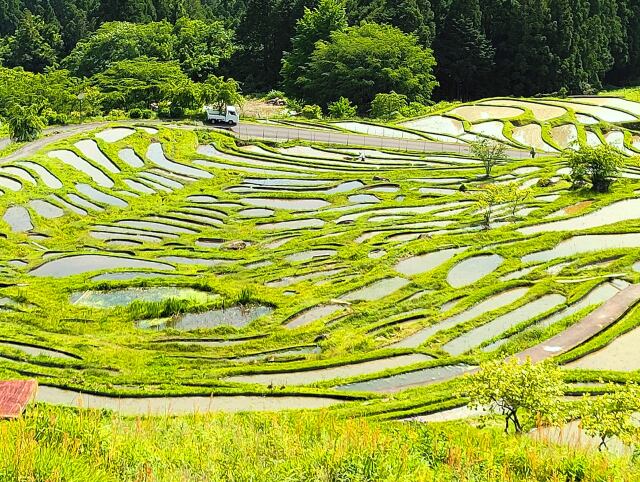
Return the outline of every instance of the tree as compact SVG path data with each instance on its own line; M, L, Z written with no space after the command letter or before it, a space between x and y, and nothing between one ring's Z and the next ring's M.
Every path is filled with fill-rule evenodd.
M582 428L589 436L596 437L600 440L599 449L607 448L607 441L613 437L617 437L624 442L630 442L638 433L638 429L633 420L634 415L640 408L640 388L636 385L629 384L612 392L593 397L586 396L582 399L579 410Z
M230 58L235 49L232 39L233 32L225 28L221 21L211 21L191 20L184 17L177 20L174 31L176 37L173 57L180 62L183 71L194 80L201 81L216 72L221 60L225 60Z
M279 82L283 53L291 50L291 38L296 22L304 14L304 7L314 5L315 0L247 0L246 4L245 13L240 20L236 33L236 37L239 41L239 48L230 61L224 63L222 73L242 79L244 88L254 91L268 90L272 88Z
M371 104L371 110L370 112L372 117L386 120L390 120L400 116L403 109L408 108L407 96L398 94L394 92L389 93L380 93L376 95Z
M511 424L517 434L522 432L521 411L526 411L536 415L540 419L555 422L558 414L559 399L563 394L563 383L560 369L546 363L533 364L529 358L522 364L516 357L505 360L490 361L481 365L478 372L468 377L466 392L470 399L469 405L474 408L487 407L497 411L505 417L505 433Z
M400 29L404 32L416 35L423 46L431 45L435 32L434 13L432 9L433 0L347 0L347 9L352 23L357 24L363 21L392 25Z
M337 101L329 104L328 107L329 116L333 118L340 119L351 118L356 116L357 110L357 106L353 106L350 101L350 100L344 97L339 97L341 98Z
M514 219L519 208L519 207L531 196L531 189L524 189L517 182L514 182L503 185L504 194L503 199L509 206L509 211Z
M442 28L434 43L434 48L438 62L438 67L437 71L440 82L440 89L448 96L460 99L466 99L472 96L484 93L486 89L488 74L492 71L495 51L485 34L482 24L482 15L479 0L454 0L450 8Z
M409 101L428 101L434 88L437 84L433 75L435 60L431 50L422 48L414 36L405 34L395 27L370 23L365 23L361 25L332 33L328 42L318 42L309 65L309 80L304 86L305 99L325 105L341 96L348 97L364 111L378 93L393 91L401 95L406 95Z
M218 110L222 110L225 105L237 105L242 103L243 98L240 92L239 84L235 80L231 79L226 80L222 77L211 75L200 86L200 100L203 105L213 105Z
M495 184L487 184L489 185L482 186L480 191L476 194L476 205L477 209L482 215L483 225L486 229L490 229L495 207L505 201L505 189L503 185Z
M504 159L505 149L505 145L486 139L485 139L471 143L471 153L482 162L485 172L485 177L490 178L493 167L501 160Z
M28 142L37 139L43 130L44 125L39 115L35 105L26 106L14 105L9 114L7 121L10 137L13 141L20 142Z
M290 52L286 52L283 58L281 74L283 81L283 86L289 96L300 97L304 96L303 86L309 81L308 77L309 63L317 41L328 41L331 33L335 31L343 31L347 26L344 0L321 0L316 9L305 8L304 15L297 22Z
M596 147L583 146L579 151L570 151L564 154L572 171L571 176L574 187L579 187L583 186L588 182L592 183L592 188L597 192L603 193L609 191L611 185L617 177L620 169L624 164L624 155L616 148L607 144Z
M88 76L103 72L116 62L146 57L161 61L169 61L174 59L174 44L176 40L172 26L166 22L156 22L140 25L127 22L110 22L104 24L88 38L80 42L63 62L63 66L77 75Z
M152 103L171 102L175 97L178 88L185 96L185 88L192 84L190 80L182 71L177 61L167 62L161 62L143 57L135 60L127 60L116 62L103 72L94 76L91 82L104 94L103 103L106 112L115 109L147 108Z
M43 72L46 68L57 65L57 56L62 44L61 36L54 25L46 24L41 17L32 14L29 10L25 10L9 46L10 52L7 59L8 66L20 66L32 72Z

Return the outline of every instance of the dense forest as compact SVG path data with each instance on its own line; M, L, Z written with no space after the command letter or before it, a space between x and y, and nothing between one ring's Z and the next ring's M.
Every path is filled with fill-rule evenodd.
M211 77L235 79L244 93L282 89L289 97L324 106L345 96L355 103L363 113L377 93L398 92L411 101L427 103L437 100L467 99L496 95L530 95L556 93L588 94L606 85L630 85L640 78L640 3L636 0L167 0L0 0L0 61L5 71L3 78L26 82L28 72L55 77L84 90L90 87L112 95L105 103L108 108L126 108L147 95L147 101L166 99L164 84L173 85L170 103L196 104L199 97L187 88L187 81L198 84ZM133 95L121 92L122 85L135 86L152 83ZM9 68L24 68L27 73L6 73ZM0 104L9 100L0 93Z

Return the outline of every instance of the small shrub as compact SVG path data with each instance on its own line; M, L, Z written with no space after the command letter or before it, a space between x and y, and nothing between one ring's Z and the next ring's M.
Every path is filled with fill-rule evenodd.
M383 93L377 94L371 104L371 117L388 120L401 116L401 111L408 107L407 96L392 92L387 94Z
M305 105L302 110L301 114L304 118L312 120L317 119L322 119L322 108L317 105Z
M124 119L127 117L126 112L120 109L113 109L108 113L107 118L109 120L119 120Z
M142 110L138 108L134 108L129 110L128 114L131 119L141 119L142 117Z
M158 107L158 112L157 110L158 116L159 118L163 118L168 119L166 118L171 118L171 111L169 106L165 105Z
M410 102L407 106L400 109L400 114L404 117L417 117L421 116L426 115L431 112L432 108L421 103L417 102Z
M342 119L356 117L357 107L352 105L349 99L344 97L340 97L340 99L328 105L328 110L330 117L337 119Z
M462 192L467 192L468 188L467 187L464 183L462 183L459 188L459 191Z
M543 188L548 187L552 185L552 182L550 178L548 177L543 177L539 179L536 184L537 186Z
M287 108L291 111L293 111L299 113L303 110L304 106L304 102L302 100L289 98L288 100L287 98Z
M67 125L69 122L69 116L63 113L59 113L49 108L47 108L41 113L41 117L45 124L50 125Z
M152 119L154 116L154 111L150 109L142 109L140 110L141 114L141 118L144 119Z
M579 151L571 151L565 154L572 172L571 176L574 188L582 187L590 181L593 189L597 192L604 193L609 191L611 185L618 176L620 168L624 165L624 155L614 147L607 145L602 145L596 148L585 146Z
M186 112L184 108L181 106L175 105L171 105L169 109L171 119L172 118L179 118L184 117Z
M263 100L267 101L277 99L285 99L286 97L285 93L279 90L272 89L264 96Z

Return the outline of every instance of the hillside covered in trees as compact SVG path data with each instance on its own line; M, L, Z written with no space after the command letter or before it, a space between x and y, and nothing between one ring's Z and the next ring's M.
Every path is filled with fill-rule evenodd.
M388 0L346 0L347 18L337 24L323 26L341 28L365 21L392 25L416 36L421 47L433 49L437 63L436 76L441 86L434 94L443 98L466 98L490 95L529 95L554 92L564 88L573 93L585 93L609 83L620 85L637 81L640 64L640 6L633 0L412 0L399 2ZM91 75L99 65L83 65L81 57L87 54L87 40L98 30L97 36L113 35L115 28L99 29L103 23L121 21L143 24L163 22L136 29L119 26L120 45L113 48L134 56L140 47L128 35L148 35L155 40L142 53L163 60L177 55L190 75L201 76L213 65L185 64L186 45L224 59L222 71L243 83L248 91L275 88L282 80L280 73L283 53L291 50L291 39L297 35L296 26L306 7L317 7L316 0L4 0L0 9L0 55L3 65L40 72L51 67L67 68L79 75ZM320 29L310 41L326 39L328 32ZM200 42L189 36L214 38L213 45ZM185 31L185 17L204 22L193 24Z

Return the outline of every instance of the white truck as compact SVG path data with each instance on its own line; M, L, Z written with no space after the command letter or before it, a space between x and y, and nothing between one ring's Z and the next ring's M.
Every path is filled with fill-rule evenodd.
M206 121L213 123L224 123L230 125L237 125L239 122L239 116L237 108L230 105L225 107L223 110L219 110L211 106L205 106L204 110L206 114Z

